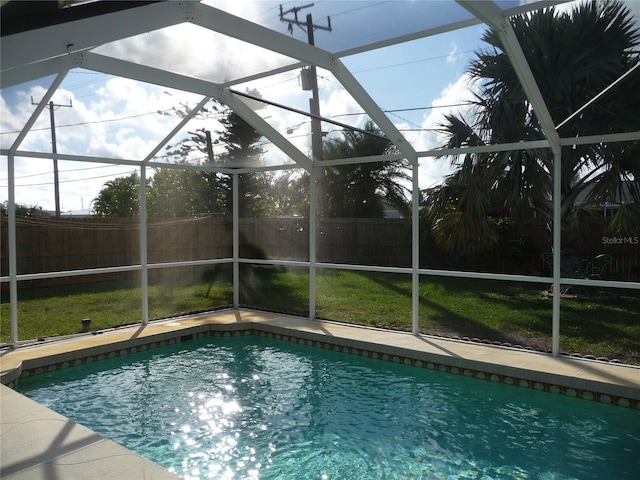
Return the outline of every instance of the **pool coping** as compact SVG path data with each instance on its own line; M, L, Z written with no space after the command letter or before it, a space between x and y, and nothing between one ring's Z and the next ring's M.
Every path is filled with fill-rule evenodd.
M78 478L176 480L177 476L154 463L29 399L7 386L15 386L21 377L93 362L207 336L223 337L257 335L382 360L554 393L640 410L640 367L569 357L561 357L503 346L498 346L322 321L313 321L300 317L245 310L224 310L203 314L181 317L76 336L55 341L46 341L4 352L0 358L0 400L2 432L0 436L0 477L9 480L65 478Z
M9 480L96 479L107 480L137 479L144 480L179 480L178 476L149 460L73 421L35 402L4 385L0 385L0 407L1 417L0 450L0 479Z
M640 367L588 359L564 356L556 357L544 353L510 347L483 344L360 326L257 311L228 309L219 311L174 318L106 331L15 349L0 356L0 383L12 386L22 377L114 357L205 335L261 335L338 351L523 387L626 407L640 409Z

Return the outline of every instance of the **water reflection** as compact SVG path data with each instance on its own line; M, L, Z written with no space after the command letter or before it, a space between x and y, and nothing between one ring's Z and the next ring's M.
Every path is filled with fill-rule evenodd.
M409 478L633 478L637 461L630 451L640 449L640 424L635 411L456 376L258 338L246 339L222 339L170 354L161 354L108 371L81 376L49 373L42 386L28 395L172 470L185 479L358 478L404 479ZM21 385L36 381L31 377Z

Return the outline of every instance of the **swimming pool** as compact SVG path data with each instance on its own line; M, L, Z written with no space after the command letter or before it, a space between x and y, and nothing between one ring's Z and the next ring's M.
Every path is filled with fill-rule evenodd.
M510 478L570 479L633 478L637 473L637 456L640 451L640 412L633 410L386 362L255 336L195 339L168 347L22 379L17 389L33 399L189 479L221 478L264 479L315 478L319 479Z

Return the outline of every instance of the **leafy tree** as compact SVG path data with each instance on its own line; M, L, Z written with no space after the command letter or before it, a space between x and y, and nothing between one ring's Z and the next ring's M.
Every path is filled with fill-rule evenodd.
M147 192L147 205L149 216L169 218L186 218L208 213L206 198L208 194L207 182L198 171L169 168L161 168L156 171L152 177Z
M139 192L140 178L137 171L128 176L116 178L105 183L98 196L93 203L92 214L101 217L134 217L139 215Z
M372 218L383 217L385 202L408 214L408 189L402 182L410 182L410 177L406 171L406 162L384 162L380 161L330 167L326 169L326 186L328 205L327 212L328 216ZM392 153L394 148L391 142L379 136L379 131L370 119L365 125L364 130L372 134L356 131L343 131L343 137L325 141L323 147L325 159L364 157Z
M39 218L49 217L51 215L41 207L36 205L29 206L24 204L20 204L16 203L15 208L15 212L16 216L24 217ZM8 201L5 201L0 204L0 215L8 215Z
M551 8L511 18L511 23L555 124L560 125L566 118L607 87L638 62L639 33L630 11L621 2L583 2L568 13ZM497 234L494 211L506 207L514 220L536 214L552 221L553 154L547 149L463 155L452 159L458 169L439 187L428 192L427 210L436 243L447 251L468 252L481 251L496 243ZM621 207L611 223L619 229L632 229L640 226L640 147L637 142L562 147L561 180L562 256L577 258L578 254L578 214L588 207L601 205L607 201L619 202ZM543 139L542 129L502 45L497 30L488 30L482 38L490 47L478 51L468 70L469 76L480 87L473 102L474 114L470 123L459 115L447 115L441 129L448 138L445 147L473 146ZM557 130L562 138L640 130L640 76L637 72L575 117ZM632 202L621 203L623 189Z
M190 217L208 213L206 208L207 184L198 171L169 168L162 168L157 170L148 181L147 192L147 212L150 217L181 218ZM93 203L93 215L103 217L134 217L139 215L139 186L140 178L137 171L128 176L116 178L105 183L98 196Z
M270 189L272 202L275 214L285 216L297 216L308 217L309 213L309 175L306 173L299 175L295 173L284 173L275 177L272 179Z

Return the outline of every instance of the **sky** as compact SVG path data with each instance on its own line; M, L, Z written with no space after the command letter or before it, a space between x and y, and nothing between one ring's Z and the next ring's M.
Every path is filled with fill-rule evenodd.
M446 112L464 112L471 94L465 70L474 51L481 46L480 38L485 27L478 25L454 32L341 58L346 66L418 152L442 145L442 140L435 131ZM168 134L179 119L175 112L197 103L201 96L80 69L70 71L53 97L57 152L70 154L141 160ZM96 52L170 69L182 73L221 82L280 65L289 59L191 25L180 25L98 48ZM370 35L369 42L393 33L387 14L391 2L368 2L317 0L313 7L300 11L300 18L312 12L316 24L327 25L326 15L331 15L332 31L315 30L316 46L338 51L356 45L360 35ZM86 214L106 181L137 171L134 165L62 161L58 162L61 210L65 214ZM50 77L0 91L0 148L8 148L54 79ZM16 158L16 203L54 210L53 163L50 159ZM362 109L329 71L318 70L321 116L361 128L366 119ZM257 91L264 99L307 111L310 93L301 89L299 69L295 69L275 76L235 86L236 91ZM256 112L306 154L310 151L310 123L308 117L268 105ZM248 19L258 21L286 34L288 26L279 19L277 2L255 1L240 2L212 0L212 4ZM22 151L50 152L52 148L50 110L46 108L20 147ZM438 184L451 168L446 161L427 158L420 163L420 188ZM209 117L193 121L169 143L173 144L200 128L219 132L218 113L210 109ZM427 2L402 2L408 11L390 23L410 32L420 10ZM264 160L268 164L291 162L272 145L266 143ZM0 157L0 203L8 198L6 157ZM330 136L340 135L340 127L325 122L322 129ZM294 26L292 36L306 42L306 32ZM160 150L156 161L169 161ZM283 2L285 10L301 3ZM629 4L640 12L640 1ZM195 164L202 156L194 154L191 159Z

